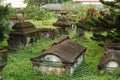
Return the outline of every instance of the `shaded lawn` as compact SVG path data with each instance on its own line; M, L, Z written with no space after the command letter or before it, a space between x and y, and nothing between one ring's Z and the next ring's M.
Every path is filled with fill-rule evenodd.
M64 77L57 76L53 74L48 76L39 72L35 72L33 69L33 67L30 61L30 58L35 57L33 56L39 55L42 49L45 49L55 41L51 40L41 39L42 40L38 40L37 42L30 46L21 50L13 51L14 50L9 50L9 54L7 64L3 71L3 79L6 80L120 80L119 75L120 77L120 74L119 73L109 74L99 74L97 69L97 65L99 62L100 58L103 54L103 49L101 47L97 46L96 42L93 41L89 39L88 40L87 42L83 42L82 40L78 39L74 39L74 40L88 48L85 54L85 58L84 63L83 63L77 67L77 68L72 76L62 76ZM86 36L87 37L89 38L90 34L88 32Z

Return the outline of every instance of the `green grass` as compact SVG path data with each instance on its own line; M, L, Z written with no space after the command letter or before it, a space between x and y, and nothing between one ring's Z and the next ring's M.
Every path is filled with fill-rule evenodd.
M35 26L37 28L45 28L43 27L48 28L55 28L55 27L51 25L55 22L56 22L57 18L52 18L54 19L44 20L45 21L40 20L36 21L38 20L25 20L28 21L32 22Z
M37 43L35 43L32 45L21 50L13 51L15 50L9 50L8 52L9 54L6 67L4 68L3 73L2 75L4 80L120 80L119 75L120 77L120 74L118 73L113 73L99 74L99 72L97 68L97 64L98 64L100 59L103 54L103 48L102 48L98 46L97 47L97 43L89 39L89 38L91 35L91 33L86 33L86 37L88 38L87 42L82 41L81 39L75 38L73 39L82 45L88 48L85 54L85 59L83 63L77 67L77 68L72 76L62 76L64 77L57 76L53 74L48 76L48 75L43 74L40 72L35 72L33 69L33 67L30 61L30 57L31 58L40 54L42 49L45 49L55 41L58 40L50 40L42 39L37 41ZM73 38L73 36L75 35L71 34Z
M4 48L8 46L8 45L6 40L0 43L0 49Z

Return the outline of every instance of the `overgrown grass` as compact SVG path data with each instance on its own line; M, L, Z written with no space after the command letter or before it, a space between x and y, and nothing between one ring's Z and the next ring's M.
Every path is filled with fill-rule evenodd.
M110 73L103 74L99 74L99 72L97 68L97 64L98 64L100 59L103 54L103 48L99 47L96 42L93 41L88 38L91 36L91 33L86 33L87 41L87 42L82 41L81 39L75 38L73 39L82 45L88 48L85 54L85 58L83 63L77 67L77 68L72 76L62 76L64 77L57 76L53 74L54 75L48 75L50 76L40 73L42 72L35 72L33 69L33 67L29 59L40 54L42 50L43 49L47 48L50 45L57 40L42 39L37 41L37 42L30 46L21 50L16 51L10 50L8 51L9 55L8 57L7 64L3 71L3 79L6 80L120 80L119 75L120 77L120 74L118 73L108 74ZM71 32L72 37L74 37L74 31L73 34Z
M45 21L39 20L25 20L28 21L32 22L35 26L37 28L45 28L43 27L48 28L55 28L55 27L51 25L55 22L56 22L57 18L53 18L49 20L43 20Z

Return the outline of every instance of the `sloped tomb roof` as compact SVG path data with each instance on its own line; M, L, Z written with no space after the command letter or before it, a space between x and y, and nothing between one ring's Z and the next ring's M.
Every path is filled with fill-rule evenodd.
M33 24L30 22L19 22L15 24L14 24L12 28L13 28L14 31L13 32L17 34L31 33L32 32L39 31L39 30L35 28L34 24Z
M59 41L60 42L55 43L49 48L42 53L38 56L30 59L33 61L38 61L43 57L50 54L53 55L57 56L58 57L62 60L63 63L68 63L73 64L80 55L86 51L86 48L77 43L70 39L66 38L63 39Z
M98 69L101 70L101 69L106 67L107 63L110 61L114 61L118 63L120 66L120 51L116 50L111 50L107 51L107 52L101 59L98 65Z

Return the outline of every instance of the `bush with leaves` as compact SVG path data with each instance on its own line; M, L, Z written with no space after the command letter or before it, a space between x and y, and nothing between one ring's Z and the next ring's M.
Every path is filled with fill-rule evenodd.
M105 2L102 0L101 1L102 3L106 5L107 5L105 9L100 11L100 16L96 18L94 17L93 17L89 20L87 21L87 25L90 27L85 27L88 29L92 31L93 32L93 36L92 38L93 40L105 42L107 40L111 40L113 42L120 42L120 9L119 5L116 4L120 3L120 1L106 2ZM106 34L103 34L104 33Z
M0 4L0 43L9 37L9 32L10 34L11 29L9 21L9 16L10 16L12 12L12 7L11 9L9 5L5 6L1 6Z
M25 9L25 13L29 19L37 20L41 20L44 21L54 17L55 15L55 14L51 12L47 9L45 9L39 6L30 6L32 5L26 7L28 8Z
M77 5L72 5L72 8L68 15L67 16L75 22L78 28L82 28L80 27L84 28L84 25L88 19L89 20L92 16L96 17L99 16L99 12L96 10L94 5L89 5L85 6L82 4L75 4ZM70 4L67 4L67 6L71 6ZM68 7L68 8L69 8L70 7Z

